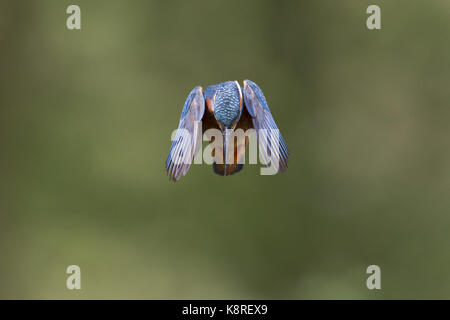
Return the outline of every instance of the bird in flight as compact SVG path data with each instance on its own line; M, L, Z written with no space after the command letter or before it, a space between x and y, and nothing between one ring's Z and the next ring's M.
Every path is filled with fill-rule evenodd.
M242 88L237 81L229 81L207 87L205 91L199 86L195 87L189 94L182 110L178 128L166 161L166 170L170 179L176 181L188 171L197 150L197 135L200 129L202 134L209 129L215 129L220 130L223 140L223 146L217 147L212 151L212 156L221 155L222 161L214 161L213 166L214 172L220 175L227 176L239 172L243 167L242 159L245 155L245 150L248 145L248 136L234 145L233 130L241 129L245 131L253 128L257 134L261 157L266 165L271 164L269 159L277 161L279 170L283 172L287 167L288 151L285 143L272 116L264 94L257 84L249 80L244 80ZM231 142L234 146L232 156L229 150ZM195 124L201 120L201 127ZM271 132L277 132L275 136Z

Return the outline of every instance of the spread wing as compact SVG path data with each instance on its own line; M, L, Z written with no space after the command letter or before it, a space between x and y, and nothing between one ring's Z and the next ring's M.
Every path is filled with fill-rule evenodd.
M257 132L260 152L263 162L267 165L273 160L277 160L279 165L279 170L285 171L287 167L288 151L285 143L275 123L264 95L262 91L257 84L249 80L245 80L244 85L243 94L246 108L251 116L253 121L254 128Z
M181 176L186 174L189 169L195 154L197 141L197 136L199 129L201 135L201 124L196 122L201 120L204 114L205 108L205 101L202 88L198 86L191 91L186 100L184 105L177 130L173 139L173 143L170 149L168 157L166 161L166 170L170 179L177 181Z

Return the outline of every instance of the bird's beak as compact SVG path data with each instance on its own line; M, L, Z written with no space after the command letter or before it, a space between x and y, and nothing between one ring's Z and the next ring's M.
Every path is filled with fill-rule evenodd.
M225 129L223 132L223 144L224 144L223 148L224 152L224 175L228 174L227 173L228 154L230 141L231 139L233 130L225 128Z

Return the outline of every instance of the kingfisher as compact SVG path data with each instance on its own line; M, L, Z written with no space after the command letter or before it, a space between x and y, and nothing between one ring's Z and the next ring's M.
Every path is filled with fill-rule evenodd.
M197 135L201 129L202 135L209 129L218 129L222 136L223 148L215 148L212 152L213 157L218 153L223 161L213 162L213 172L223 176L229 176L242 170L243 166L242 159L245 155L245 150L248 145L248 136L234 145L233 156L229 157L230 140L234 140L233 131L239 129L245 130L252 129L256 131L261 158L268 167L272 158L278 162L278 170L285 172L289 153L283 138L280 133L271 113L265 97L259 86L251 80L243 80L243 87L236 81L228 81L209 86L205 90L200 86L195 87L188 95L183 107L177 131L166 161L166 169L170 180L176 181L186 174L189 169L198 147ZM201 127L195 124L201 120ZM271 132L276 132L275 139Z

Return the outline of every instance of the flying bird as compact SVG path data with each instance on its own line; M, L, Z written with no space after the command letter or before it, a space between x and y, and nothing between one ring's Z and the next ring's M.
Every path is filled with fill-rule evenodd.
M217 153L222 156L222 163L213 163L213 171L220 175L227 176L238 172L243 168L242 159L248 144L248 137L234 145L233 160L229 158L229 152L230 140L234 140L233 131L239 129L255 129L262 159L268 165L271 159L277 159L280 171L285 171L287 167L288 151L285 143L272 116L264 94L257 84L249 80L244 80L242 88L237 81L228 81L207 87L205 91L199 86L195 87L189 94L183 107L177 131L166 161L166 170L171 180L177 181L181 176L186 174L189 169L198 147L197 142L198 131L202 130L202 134L209 129L219 129L223 137L223 148L215 148L212 152L213 157ZM203 124L201 128L195 123L199 121ZM275 139L271 132L277 132Z

